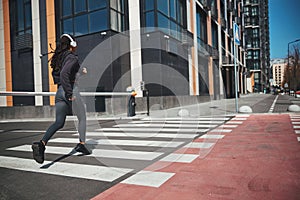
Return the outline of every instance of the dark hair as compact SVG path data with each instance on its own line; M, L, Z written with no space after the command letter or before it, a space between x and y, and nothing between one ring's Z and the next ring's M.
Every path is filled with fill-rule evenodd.
M50 65L53 70L58 71L60 70L63 59L63 56L66 51L70 49L70 44L71 40L66 36L62 36L60 39L60 43L57 46L54 52L54 55L52 56ZM74 39L74 37L70 35L73 39Z

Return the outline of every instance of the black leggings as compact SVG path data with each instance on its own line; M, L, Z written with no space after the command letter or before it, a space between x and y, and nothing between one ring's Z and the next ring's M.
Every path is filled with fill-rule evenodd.
M76 89L75 87L73 92L76 97L77 98L73 101L71 102L65 99L65 93L61 85L56 93L55 100L56 119L54 123L48 128L42 140L43 141L47 144L51 137L55 134L57 130L62 129L65 123L66 117L66 116L72 112L77 116L78 122L78 127L77 127L79 134L79 141L81 142L85 142L86 138L86 114L84 104L77 88Z

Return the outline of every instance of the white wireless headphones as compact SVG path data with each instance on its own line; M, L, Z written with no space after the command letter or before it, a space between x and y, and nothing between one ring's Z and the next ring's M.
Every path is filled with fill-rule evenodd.
M70 45L75 48L76 46L77 48L77 44L76 41L74 41L72 37L68 34L63 34L63 36L62 34L60 38L63 38L61 37L65 36L67 37L71 40Z

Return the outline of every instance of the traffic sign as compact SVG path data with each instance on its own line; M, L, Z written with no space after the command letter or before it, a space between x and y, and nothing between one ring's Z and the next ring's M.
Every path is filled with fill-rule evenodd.
M237 25L234 21L234 30L233 28L234 34L234 38L235 44L240 45L240 33L238 23Z

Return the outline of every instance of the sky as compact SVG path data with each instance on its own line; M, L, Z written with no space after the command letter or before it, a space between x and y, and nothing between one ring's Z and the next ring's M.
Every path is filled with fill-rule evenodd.
M300 0L269 0L269 7L270 43L270 59L277 58L286 58L288 53L288 43L296 40L300 38ZM300 45L300 42L296 42L289 45L291 50L292 45Z

